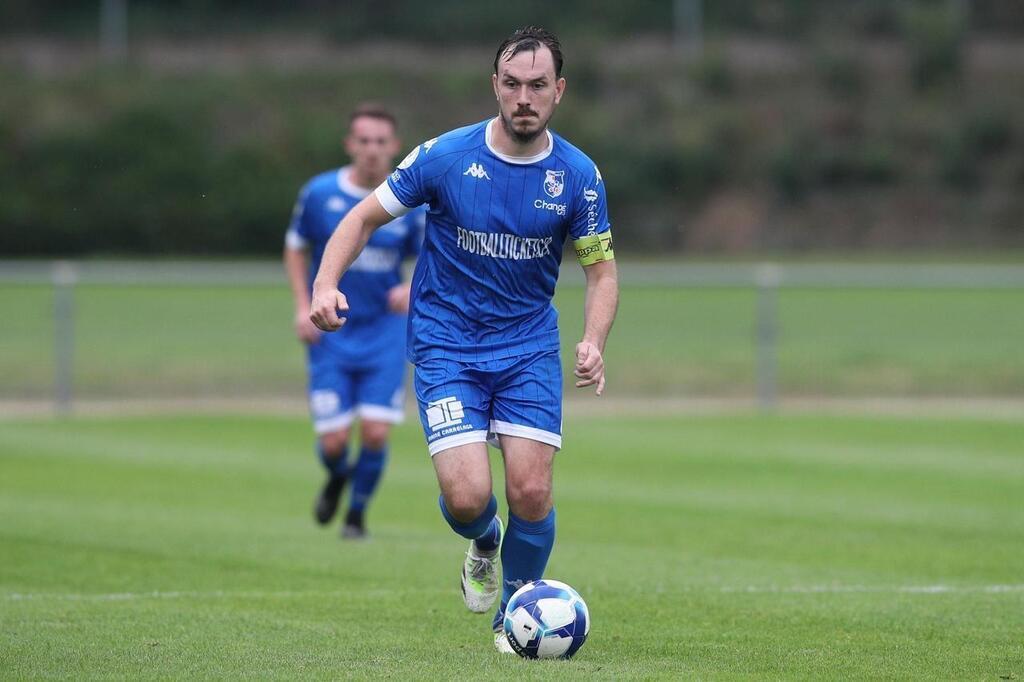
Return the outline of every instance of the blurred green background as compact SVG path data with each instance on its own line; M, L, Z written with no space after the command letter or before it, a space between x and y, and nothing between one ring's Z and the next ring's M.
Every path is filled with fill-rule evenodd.
M340 144L352 106L370 98L398 112L404 147L494 113L489 81L495 45L517 25L540 23L562 36L568 91L553 126L597 160L607 184L622 273L623 307L608 350L613 394L632 399L751 398L767 385L783 397L1024 398L1024 391L1024 99L1024 4L1009 0L821 0L464 3L451 0L354 2L276 2L117 0L69 3L12 1L0 6L0 358L0 399L48 400L62 384L80 398L303 397L303 352L292 336L290 300L277 259L296 192L308 177L346 161ZM576 266L568 260L557 300L566 347L580 332L582 290ZM755 287L754 264L768 259L791 270L819 262L814 274L783 281L778 294ZM71 258L86 274L62 304L56 300L47 259ZM853 267L843 282L829 281L832 268ZM921 270L902 278L903 262ZM220 271L217 283L195 276Z
M13 0L0 8L0 253L5 255L172 254L274 254L294 196L306 177L341 162L340 143L349 109L364 98L382 101L399 112L405 146L494 113L488 85L495 46L513 27L532 22L554 29L563 39L569 91L553 125L597 160L608 185L620 252L720 253L809 250L998 250L1024 247L1024 68L1024 4L1011 0L817 1L805 0L467 3L367 2L127 1L124 28L100 42L101 2L60 3Z

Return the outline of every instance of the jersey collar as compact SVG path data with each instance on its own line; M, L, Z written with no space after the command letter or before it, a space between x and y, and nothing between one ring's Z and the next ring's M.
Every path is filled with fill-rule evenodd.
M491 125L500 125L496 117L487 123L485 130L485 142L487 147L491 153L501 160L511 164L524 165L536 163L548 157L553 152L553 138L550 130L544 130L548 140L548 146L542 151L532 156L527 157L506 155L496 150L492 143Z
M350 166L344 166L338 170L337 177L337 184L339 189L349 195L360 199L364 198L372 192L374 188L365 188L355 185L350 178Z

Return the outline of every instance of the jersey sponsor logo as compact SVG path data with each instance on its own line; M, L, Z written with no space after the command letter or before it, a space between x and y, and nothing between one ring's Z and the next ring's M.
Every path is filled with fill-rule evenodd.
M588 202L595 202L598 198L598 194L596 190L590 189L585 189L583 194L584 198Z
M514 260L536 259L549 255L551 250L552 237L540 238L527 238L507 233L488 233L473 231L457 226L457 246L470 254L487 256L492 258Z
M444 429L448 429L462 424L465 415L463 405L461 401L452 396L428 403L425 413L429 427L435 432Z
M467 169L462 175L468 175L477 179L486 179L490 180L490 177L482 165L474 162Z
M325 207L327 211L336 212L342 212L347 208L347 204L341 197L335 196L330 196L325 203Z
M389 272L397 268L400 262L400 257L397 249L366 246L348 269L356 271L375 273Z
M418 145L404 158L402 162L398 165L397 170L403 170L409 168L415 161L418 156L420 149Z
M560 216L566 216L566 205L547 202L542 199L536 199L533 206L538 209L553 211Z
M543 186L545 193L552 198L560 197L564 189L564 170L546 170Z

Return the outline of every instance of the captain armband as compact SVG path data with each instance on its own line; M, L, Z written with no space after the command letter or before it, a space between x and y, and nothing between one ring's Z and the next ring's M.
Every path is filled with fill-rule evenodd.
M583 266L593 265L597 262L615 260L611 230L602 233L587 235L573 241L573 245L579 262Z

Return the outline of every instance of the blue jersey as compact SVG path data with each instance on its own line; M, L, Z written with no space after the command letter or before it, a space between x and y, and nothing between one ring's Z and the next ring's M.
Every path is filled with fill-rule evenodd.
M418 209L383 226L374 232L365 248L342 277L338 287L346 296L349 303L348 324L336 333L323 335L317 346L342 351L346 357L358 363L374 359L384 345L401 345L405 317L390 312L387 303L387 292L402 281L401 264L405 258L419 254L424 225L424 209ZM307 183L300 192L286 236L286 244L291 248L308 248L311 256L308 282L311 289L327 243L341 219L372 190L358 187L350 181L348 166L319 174ZM398 329L398 338L386 331Z
M495 119L455 130L416 146L375 194L390 214L400 216L426 202L428 207L424 245L413 277L407 348L412 363L439 357L468 362L499 359L559 349L557 314L552 302L565 241L610 230L604 184L596 166L586 155L559 136L547 131L548 147L534 157L510 157L496 151L490 141L490 125L500 125Z

